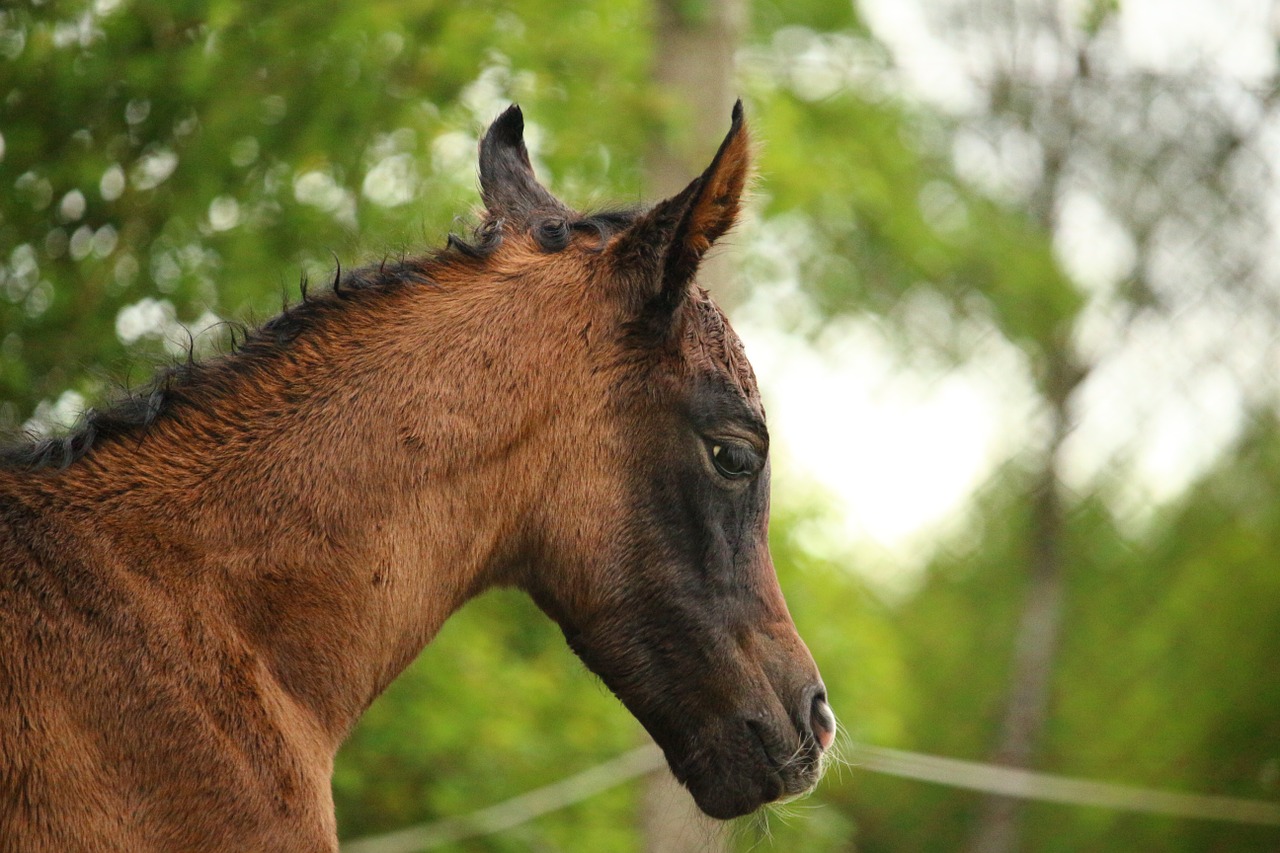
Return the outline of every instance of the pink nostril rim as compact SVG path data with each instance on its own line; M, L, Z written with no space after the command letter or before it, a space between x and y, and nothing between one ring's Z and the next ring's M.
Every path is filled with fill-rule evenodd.
M823 696L820 694L813 699L810 722L812 730L822 750L829 749L834 740L837 728L834 716L828 704Z

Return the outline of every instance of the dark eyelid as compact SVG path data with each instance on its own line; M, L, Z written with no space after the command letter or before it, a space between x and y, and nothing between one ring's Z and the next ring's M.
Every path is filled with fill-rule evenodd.
M754 424L749 427L737 424L724 426L720 429L710 431L709 435L714 436L713 441L733 442L744 445L756 455L762 458L767 457L769 446L769 437L766 429L761 425L756 429Z

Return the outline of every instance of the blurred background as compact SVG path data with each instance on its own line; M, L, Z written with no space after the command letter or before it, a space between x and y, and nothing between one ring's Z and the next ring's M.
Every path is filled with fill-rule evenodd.
M65 429L85 406L146 379L157 362L220 349L222 319L263 320L297 294L300 273L325 282L333 270L433 248L475 220L475 139L505 105L520 102L538 174L578 208L652 200L689 180L712 156L740 94L759 145L759 182L748 213L706 278L732 315L759 375L775 435L773 552L793 614L826 678L850 758L806 800L721 830L695 821L665 773L647 774L512 828L447 845L453 851L1264 851L1280 850L1280 828L1023 800L883 774L857 756L859 743L1168 791L1280 802L1280 243L1279 16L1266 0L669 0L301 3L276 0L9 0L0 7L0 430ZM342 838L349 840L471 812L601 764L646 742L636 722L570 654L554 625L518 594L493 593L466 607L368 714L339 756L333 783Z

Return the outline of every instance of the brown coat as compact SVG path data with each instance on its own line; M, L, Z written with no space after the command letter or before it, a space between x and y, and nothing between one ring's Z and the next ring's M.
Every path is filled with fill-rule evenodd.
M71 438L13 449L0 469L0 851L333 850L337 844L329 782L334 752L362 712L467 598L496 583L523 587L559 622L571 644L649 728L706 811L724 818L812 785L833 730L816 671L786 612L767 554L767 438L755 383L735 335L691 278L704 251L733 221L746 172L746 145L740 117L706 175L648 213L583 217L562 206L533 181L514 109L495 122L481 148L481 178L489 217L476 239L427 258L356 271L252 333L239 352L164 375L154 389L94 417Z

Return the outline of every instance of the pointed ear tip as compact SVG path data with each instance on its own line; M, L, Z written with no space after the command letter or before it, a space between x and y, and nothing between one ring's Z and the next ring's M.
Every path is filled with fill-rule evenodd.
M753 159L755 151L755 136L746 121L743 112L740 99L734 108L732 125L725 139L726 154L732 152L729 156L749 162Z
M518 104L513 103L493 121L485 135L485 141L495 141L499 140L510 143L517 143L522 141L524 122L522 110Z
M738 99L733 107L731 125L726 137L726 143L730 143L735 147L745 144L749 149L752 144L752 135L745 119L744 109L742 100Z

